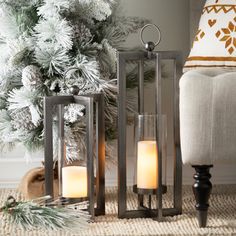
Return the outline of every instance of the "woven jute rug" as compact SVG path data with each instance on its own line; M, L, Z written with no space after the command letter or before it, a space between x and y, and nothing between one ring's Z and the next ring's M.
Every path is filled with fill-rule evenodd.
M158 222L151 219L117 219L117 188L108 188L106 191L106 215L104 216L96 217L96 221L89 225L88 229L82 231L75 234L63 231L55 232L51 232L44 229L40 229L26 232L19 228L9 224L9 222L0 216L1 227L0 230L0 236L70 236L74 235L83 236L117 236L115 235L124 236L165 235L184 235L188 236L193 235L236 235L236 185L222 185L218 186L214 186L210 202L211 207L209 209L208 228L199 228L196 217L196 213L194 207L195 201L192 193L191 186L183 186L183 214L175 217L165 217L163 222ZM21 198L19 194L16 190L0 189L0 204L2 204L9 195L14 195L17 199ZM129 192L128 197L128 208L135 208L136 206L137 200L135 195ZM172 202L172 192L170 188L167 189L169 190L164 197L164 206L171 206Z

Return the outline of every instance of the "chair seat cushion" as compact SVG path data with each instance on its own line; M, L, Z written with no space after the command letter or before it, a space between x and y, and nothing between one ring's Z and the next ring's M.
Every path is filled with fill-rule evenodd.
M180 125L181 143L183 163L187 163L193 165L203 165L236 161L236 72L227 72L214 69L216 70L194 70L186 72L182 77L180 81Z

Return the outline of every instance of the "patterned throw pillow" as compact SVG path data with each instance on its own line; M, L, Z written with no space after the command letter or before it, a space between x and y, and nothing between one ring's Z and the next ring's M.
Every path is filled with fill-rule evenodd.
M185 64L184 68L184 72L196 68L210 68L214 67L231 69L236 70L236 0L207 0L202 12L198 30L189 56Z

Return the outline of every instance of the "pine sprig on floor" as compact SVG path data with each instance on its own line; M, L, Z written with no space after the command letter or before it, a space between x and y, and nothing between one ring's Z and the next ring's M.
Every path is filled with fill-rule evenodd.
M41 198L38 198L32 201L21 201L17 202L13 196L9 196L5 203L3 207L0 208L0 212L2 212L7 217L10 222L26 230L36 229L40 227L45 229L56 230L65 230L69 231L80 230L86 228L88 224L90 217L87 211L84 211L70 205L64 206L53 204L50 205L54 207L46 206L43 204L46 200L50 199L50 196L46 196Z

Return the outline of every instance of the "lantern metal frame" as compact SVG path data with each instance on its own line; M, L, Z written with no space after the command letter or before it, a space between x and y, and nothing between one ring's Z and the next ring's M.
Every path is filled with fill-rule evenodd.
M59 172L59 179L62 176L60 172L64 155L64 106L66 106L73 103L82 105L85 107L86 125L86 132L87 166L88 200L89 204L88 209L92 218L96 215L105 215L105 138L104 115L104 96L101 94L91 94L87 95L56 96L44 97L44 115L45 143L44 153L45 163L45 194L53 196L53 120L53 107L58 105L58 138L60 143L59 148L58 168ZM94 134L96 132L95 138L96 146L95 156L96 166L96 195L94 184L95 184L94 169ZM96 131L94 132L94 114L96 118ZM94 112L94 104L95 106L95 115ZM95 201L96 203L96 209L95 206Z
M182 56L180 52L176 51L119 51L117 55L118 59L117 71L118 85L118 218L127 218L150 217L159 221L163 220L163 216L174 216L182 213L182 164L180 142L179 117L179 89L178 85L182 72ZM142 208L139 207L137 210L127 210L127 185L126 146L126 127L127 123L126 106L126 61L134 61L138 63L138 114L144 114L144 60L155 60L155 68L156 72L155 79L155 112L158 116L162 114L162 101L161 94L162 90L161 86L162 80L161 61L166 60L172 60L174 64L173 85L174 92L173 99L173 114L174 114L172 127L174 136L174 171L173 175L174 179L173 184L174 191L173 192L173 208L163 208L162 199L163 192L162 181L162 148L157 138L161 136L162 129L161 122L158 122L156 131L156 135L158 158L158 188L156 194L156 209ZM138 197L139 204L143 200Z

